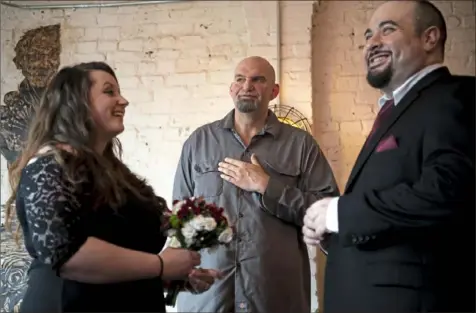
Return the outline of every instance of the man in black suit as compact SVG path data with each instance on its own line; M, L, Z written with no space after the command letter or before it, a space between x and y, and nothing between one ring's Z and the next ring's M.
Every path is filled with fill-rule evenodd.
M374 12L365 35L366 39L365 56L368 83L384 93L379 101L380 109L373 128L357 159L342 197L319 200L309 208L304 219L303 235L308 244L325 246L328 253L325 277L324 313L342 312L475 312L475 127L475 77L454 77L443 64L446 30L444 18L437 8L428 1L391 1L383 4Z

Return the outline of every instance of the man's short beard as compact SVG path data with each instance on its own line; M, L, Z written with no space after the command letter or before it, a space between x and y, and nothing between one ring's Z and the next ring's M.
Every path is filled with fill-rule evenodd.
M373 73L369 70L368 70L366 78L370 86L377 89L382 89L388 86L393 76L393 69L390 65L383 70L383 71L375 73Z
M242 113L249 113L253 112L257 110L259 106L258 107L258 102L255 100L246 100L240 99L242 100L237 100L236 104L236 108Z

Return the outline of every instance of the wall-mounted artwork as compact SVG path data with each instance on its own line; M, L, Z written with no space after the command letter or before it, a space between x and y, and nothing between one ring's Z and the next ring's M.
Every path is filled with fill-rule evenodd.
M39 103L43 91L49 80L59 69L61 48L60 39L60 25L51 25L29 30L21 37L15 48L16 55L12 61L22 73L24 77L17 90L6 93L4 97L4 104L0 113L0 151L9 164L16 160L26 137L29 123L35 108ZM27 272L31 262L31 258L25 250L22 242L17 243L14 238L14 234L7 231L1 225L0 232L2 245L0 253L1 264L0 297L0 312L17 312L26 289L27 279ZM13 225L14 230L17 225Z
M0 113L0 152L6 159L8 163L13 162L18 156L22 143L25 138L34 107L38 104L44 89L49 80L58 70L60 63L60 54L61 50L60 37L60 25L57 24L29 30L20 38L15 48L15 52L16 56L12 60L16 66L22 73L24 77L17 90L6 93L4 97L4 105Z

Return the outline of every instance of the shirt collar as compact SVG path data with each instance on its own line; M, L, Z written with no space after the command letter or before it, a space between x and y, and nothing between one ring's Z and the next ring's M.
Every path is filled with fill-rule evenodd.
M269 133L275 137L279 134L280 126L281 128L281 123L278 119L276 115L270 110L268 110L268 115L267 119L266 124L260 133ZM218 126L220 128L233 130L235 129L234 124L234 115L235 111L234 109L228 113L223 119L219 121Z
M434 64L424 68L407 79L401 86L394 90L392 96L394 100L394 105L397 105L410 89L420 80L427 75L435 70L444 66L443 64ZM382 107L386 101L392 99L388 96L384 95L378 99L378 103L379 107Z

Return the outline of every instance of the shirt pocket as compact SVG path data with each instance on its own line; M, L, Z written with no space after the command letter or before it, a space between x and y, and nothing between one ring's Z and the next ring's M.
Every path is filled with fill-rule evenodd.
M218 161L203 161L195 164L193 168L195 177L194 196L199 197L216 197L221 195L223 191L223 180L220 176L221 173L218 170Z
M270 177L275 178L289 186L293 186L293 187L297 186L299 178L301 174L299 167L295 164L296 162L280 160L272 160L268 161L264 161L264 166L265 170Z

